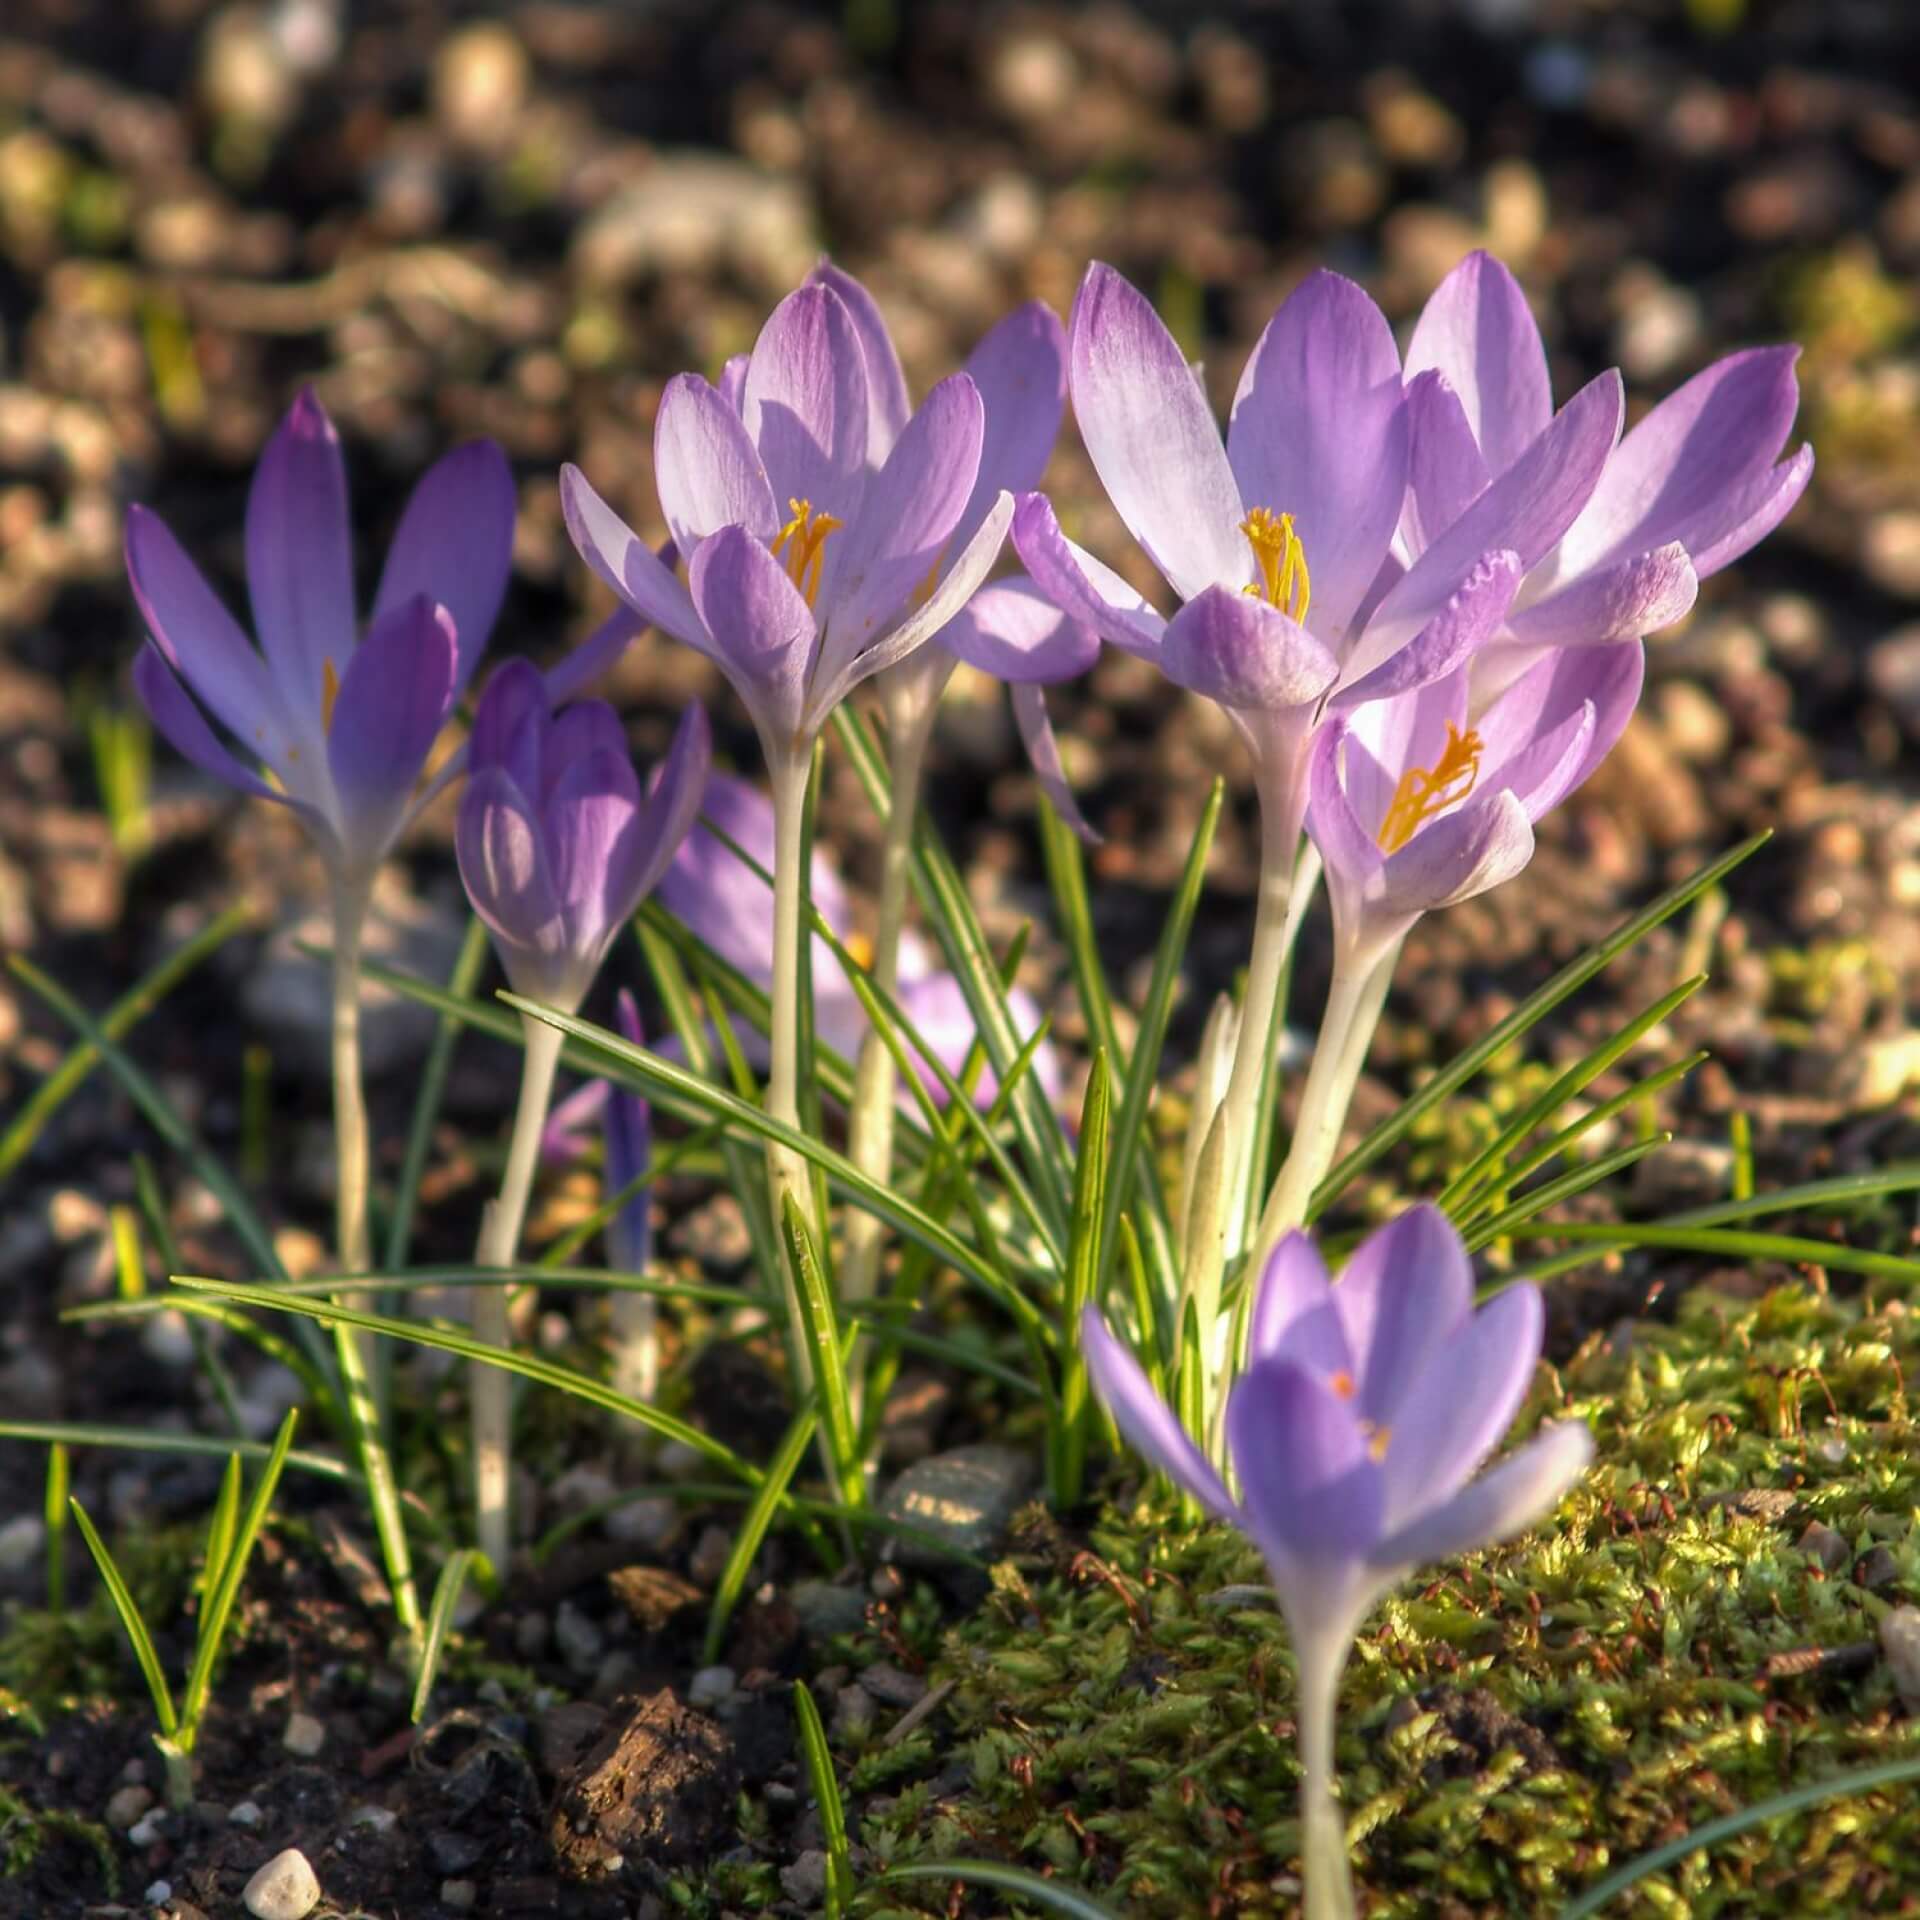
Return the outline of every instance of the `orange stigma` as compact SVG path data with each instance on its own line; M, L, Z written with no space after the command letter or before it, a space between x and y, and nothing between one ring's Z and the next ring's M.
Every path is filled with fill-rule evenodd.
M1463 735L1450 720L1447 724L1447 742L1438 761L1431 769L1412 767L1402 776L1379 829L1378 845L1389 854L1403 848L1427 819L1469 795L1477 781L1482 744L1477 732L1470 729Z
M824 543L828 535L841 528L843 522L825 512L815 515L810 500L790 497L789 504L791 517L772 542L771 550L775 556L784 556L789 575L811 609L814 605L821 582Z
M1242 591L1264 599L1297 622L1305 622L1310 605L1311 585L1304 549L1294 529L1294 516L1290 513L1276 514L1264 507L1254 507L1239 528L1253 550L1262 578Z
M340 686L340 679L331 659L323 659L322 684L322 705L323 731L330 733Z

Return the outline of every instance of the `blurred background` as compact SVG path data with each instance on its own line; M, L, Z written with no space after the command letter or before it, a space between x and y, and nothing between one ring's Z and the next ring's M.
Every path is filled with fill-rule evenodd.
M1920 818L1910 806L1920 713L1919 8L1902 0L1275 0L1263 6L538 1L478 9L422 0L7 0L0 8L0 947L30 951L96 1007L235 896L298 900L317 877L289 820L214 788L146 734L126 677L140 635L118 560L126 504L151 503L238 602L246 473L297 384L312 380L343 431L366 581L418 470L460 436L497 435L521 483L516 582L494 648L550 659L604 610L560 526L555 469L572 457L642 532L657 538L649 430L661 383L684 366L716 372L824 248L875 289L921 392L1010 304L1037 294L1064 311L1089 256L1110 260L1148 289L1224 404L1261 324L1295 279L1322 263L1362 279L1400 327L1465 250L1490 246L1521 275L1548 336L1558 395L1617 362L1637 412L1732 346L1789 336L1804 346L1802 427L1820 456L1812 490L1781 534L1708 587L1687 626L1655 644L1647 706L1604 773L1551 824L1532 873L1417 934L1376 1063L1389 1078L1454 1049L1643 895L1760 825L1781 833L1710 912L1651 944L1609 991L1643 1005L1688 961L1714 961L1718 981L1683 1016L1717 1051L1684 1098L1719 1137L1736 1098L1751 1109L1763 1151L1802 1169L1888 1152L1920 1054L1905 1008L1920 959ZM1121 986L1135 986L1212 773L1241 781L1195 946L1185 1034L1246 953L1252 811L1220 719L1114 655L1055 702L1067 764L1106 843L1093 859L1103 944ZM237 943L142 1035L142 1048L216 1140L238 1126L243 1083L273 1087L277 1165L302 1166L301 1125L319 1126L319 971L266 937ZM999 933L1039 918L1028 972L1074 1034L1004 696L962 675L941 734L932 801ZM403 849L385 905L388 951L443 974L464 920L442 808ZM651 637L631 649L611 689L649 757L689 693L714 701L723 753L751 768L751 735L718 680L688 651ZM1068 430L1048 479L1066 519L1111 563L1150 583ZM98 1164L128 1116L108 1086L90 1085L35 1150L44 1177ZM0 1111L57 1060L62 1042L0 984ZM825 830L858 880L874 834L843 770L830 780ZM492 1124L506 1069L478 1048L456 1073L448 1112ZM426 1042L419 1019L393 1006L376 1019L372 1068L400 1082ZM1310 931L1298 973L1307 1018L1324 975L1324 934Z

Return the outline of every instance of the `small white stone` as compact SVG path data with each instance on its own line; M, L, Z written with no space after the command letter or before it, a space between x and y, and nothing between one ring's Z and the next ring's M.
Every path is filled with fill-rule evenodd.
M148 1906L154 1908L164 1907L171 1901L173 1893L171 1882L165 1879L158 1879L148 1885L143 1894L143 1899Z
M128 1784L117 1789L107 1802L104 1813L105 1822L110 1828L120 1831L130 1830L153 1806L154 1796L148 1788L139 1784Z
M348 1827L356 1829L367 1829L374 1833L383 1835L391 1831L398 1823L398 1815L386 1807L370 1804L355 1807L348 1817Z
M243 1905L256 1920L303 1920L321 1900L321 1889L311 1864L299 1850L289 1848L269 1861L250 1878L243 1892Z
M131 1845L138 1848L144 1848L152 1845L163 1836L166 1817L163 1810L156 1809L149 1812L127 1830L127 1839Z
M263 1809L249 1798L234 1805L227 1814L227 1823L246 1829L255 1828L262 1824L265 1817Z
M687 1702L695 1708L706 1709L713 1707L729 1697L735 1689L736 1674L730 1666L718 1665L699 1670L693 1676L687 1688Z
M30 1568L44 1550L46 1537L45 1524L39 1516L24 1512L0 1526L0 1577L18 1575Z
M326 1733L323 1723L314 1716L297 1710L289 1718L282 1742L284 1749L299 1758L310 1759L317 1757L325 1745Z
M449 1879L442 1882L439 1892L439 1898L442 1905L455 1911L470 1911L477 1901L477 1883L469 1879Z

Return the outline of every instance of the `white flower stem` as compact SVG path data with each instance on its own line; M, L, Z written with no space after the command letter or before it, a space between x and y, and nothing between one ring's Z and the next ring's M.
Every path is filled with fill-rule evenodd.
M370 1176L369 1126L363 1086L360 1017L361 962L371 891L371 876L336 878L334 889L331 1029L336 1155L336 1225L340 1270L350 1274L366 1273L371 1265L368 1207ZM385 1434L382 1409L370 1375L366 1345L357 1329L342 1325L334 1328L335 1359L399 1626L417 1655L424 1627L411 1566L411 1554ZM365 1309L369 1296L356 1292L342 1296L345 1305Z
M900 946L908 903L913 834L926 754L937 705L929 700L917 712L898 702L889 724L890 800L883 844L877 922L871 968L873 982L883 999L891 999L898 990ZM849 1159L881 1186L889 1181L896 1109L896 1069L893 1054L876 1028L869 1027L861 1043L849 1122ZM867 1212L849 1209L840 1272L841 1298L851 1302L866 1301L875 1294L884 1239L884 1223ZM850 1382L859 1382L858 1349L849 1364Z
M549 1024L523 1015L524 1054L518 1102L500 1193L486 1208L475 1256L478 1267L509 1267L515 1260L539 1157L540 1142L564 1036ZM511 1375L497 1367L475 1361L470 1385L476 1538L498 1574L504 1576L510 1555ZM476 1288L472 1328L477 1339L502 1349L511 1345L508 1292L503 1285Z
M611 1295L610 1322L611 1346L611 1383L615 1390L628 1398L652 1404L658 1383L657 1299L651 1293L618 1291ZM638 1437L647 1437L643 1428Z
M1333 1162L1353 1094L1382 1011L1400 949L1398 939L1382 950L1375 947L1359 953L1343 949L1337 957L1324 1014L1289 1150L1260 1221L1252 1252L1257 1269L1284 1234L1303 1223L1314 1192Z
M805 803L811 772L811 754L798 748L769 758L775 830L774 911L770 1021L770 1065L765 1108L770 1117L798 1130L799 977L803 931L801 917L806 878L803 868ZM766 1159L774 1232L780 1234L787 1195L792 1193L803 1220L814 1226L810 1183L804 1158L784 1145L769 1141ZM783 1259L782 1270L797 1397L803 1399L814 1390L813 1368L802 1331L797 1278Z
M1296 1641L1297 1684L1296 1735L1304 1776L1299 1796L1305 1920L1353 1920L1355 1906L1344 1819L1335 1794L1335 1741L1338 1683L1345 1656L1328 1657L1328 1650Z

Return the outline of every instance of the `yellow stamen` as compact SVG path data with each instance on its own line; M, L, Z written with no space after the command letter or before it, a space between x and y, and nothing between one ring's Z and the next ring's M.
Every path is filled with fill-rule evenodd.
M1390 854L1405 846L1424 821L1470 794L1478 777L1482 741L1473 729L1463 734L1448 721L1446 746L1432 770L1413 766L1402 776L1379 830L1378 845Z
M824 562L823 548L826 537L844 524L835 517L823 512L815 516L810 500L790 497L789 504L791 517L772 542L771 551L779 557L785 547L785 561L789 575L811 609L818 594Z
M340 679L332 661L329 657L323 661L322 686L322 704L323 730L330 733L337 699L340 688Z
M1368 1451L1371 1458L1376 1464L1383 1461L1389 1449L1391 1433L1390 1428L1384 1425L1374 1427L1368 1439Z
M1352 1400L1357 1390L1355 1381L1351 1372L1341 1368L1330 1377L1329 1385L1337 1397L1343 1400Z
M1252 547L1262 578L1243 591L1262 598L1298 622L1306 621L1312 592L1304 547L1295 532L1292 513L1275 514L1265 507L1253 507L1239 529Z

